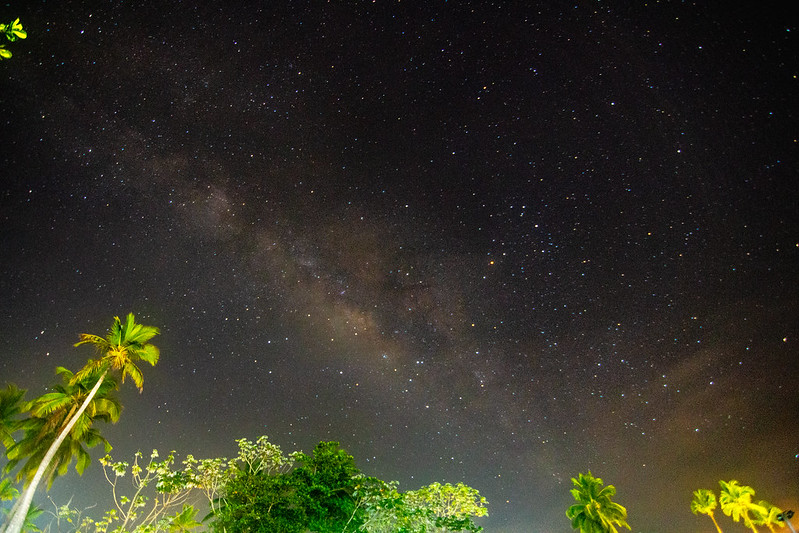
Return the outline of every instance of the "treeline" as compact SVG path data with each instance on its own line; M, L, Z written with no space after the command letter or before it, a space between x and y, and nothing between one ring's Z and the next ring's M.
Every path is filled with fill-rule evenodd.
M472 519L487 515L487 501L468 485L434 483L412 491L400 492L397 484L366 475L357 468L354 458L334 442L320 442L310 454L295 451L287 455L264 435L255 442L239 438L236 458L196 459L189 454L177 467L174 451L162 459L156 450L146 460L140 452L130 462L118 461L107 455L100 461L112 494L113 508L87 517L85 511L54 502L48 527L50 531L91 533L160 532L179 533L201 527L217 532L387 532L402 533L482 530ZM61 381L33 400L25 400L25 391L11 384L0 390L0 436L6 459L0 484L0 500L10 503L1 507L4 517L1 533L37 532L44 510L31 505L39 483L45 481L48 489L57 477L66 474L72 462L80 475L92 461L87 449L102 444L108 454L110 446L94 424L98 421L115 423L120 419L121 405L114 393L128 379L141 390L143 385L142 361L155 366L161 353L150 341L160 330L137 323L132 313L123 321L116 316L106 337L82 333L76 346L92 345L98 355L75 373L61 366L55 370ZM210 512L200 521L196 517L201 506Z
M789 524L793 511L784 511L764 500L754 501L755 492L752 487L741 485L737 480L719 481L721 490L718 501L714 492L707 489L694 490L690 508L695 515L707 515L713 522L718 533L723 533L714 512L720 502L722 512L736 522L741 522L748 528L757 533L757 526L765 526L773 533ZM593 476L589 470L588 474L580 473L577 478L572 478L574 488L570 491L577 502L568 508L566 515L571 522L572 528L583 533L617 533L619 528L632 529L627 521L627 508L612 500L616 494L616 488L612 485L605 486L603 479Z

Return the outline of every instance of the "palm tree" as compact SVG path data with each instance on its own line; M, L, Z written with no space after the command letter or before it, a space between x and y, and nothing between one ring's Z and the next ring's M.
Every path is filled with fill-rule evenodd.
M752 522L756 525L768 527L771 533L776 533L774 526L781 527L779 528L785 527L785 522L780 520L777 518L782 512L782 510L775 506L764 500L760 500L758 503L759 506L766 510L765 514L758 511L754 511L755 517Z
M744 525L749 528L755 533L758 533L749 514L753 512L759 515L768 514L768 511L763 507L752 502L752 498L756 492L752 487L740 485L737 480L732 480L728 482L719 481L721 488L719 500L722 510L726 516L731 516L736 523L743 518Z
M572 528L583 533L618 533L617 525L628 529L632 529L627 522L627 512L625 508L611 499L616 493L615 487L611 485L604 487L602 479L593 476L589 470L588 474L579 474L577 479L571 478L575 487L570 491L577 502L566 511L566 516L571 520Z
M25 479L27 485L31 482L48 448L85 400L94 383L89 380L74 383L74 373L63 367L58 367L56 371L63 379L64 384L53 387L53 391L45 394L29 403L30 417L20 422L18 427L24 431L24 437L9 448L7 455L9 461L5 471L10 472L20 461L27 460L16 476L17 481ZM55 477L65 474L73 458L77 458L76 469L81 475L90 461L90 456L83 446L92 447L103 442L108 452L111 447L97 430L91 427L95 420L115 423L119 418L121 407L117 399L109 395L117 386L115 380L106 378L97 392L53 457L44 474L50 488Z
M157 347L148 343L159 332L158 328L136 324L134 314L130 313L124 323L117 316L105 338L90 334L81 334L79 342L74 345L91 344L96 348L101 356L98 360L91 360L72 378L77 382L96 377L97 381L84 402L62 430L57 439L52 443L23 496L18 510L11 516L11 521L5 529L5 533L20 533L35 491L50 463L63 441L80 418L101 386L109 371L120 371L123 384L126 376L130 376L141 393L144 378L136 363L139 359L153 365L157 363L160 353Z
M691 510L695 515L704 514L709 516L713 522L718 532L719 533L723 532L715 519L714 512L717 506L717 502L715 494L711 490L705 489L699 489L693 492L693 499L691 503Z

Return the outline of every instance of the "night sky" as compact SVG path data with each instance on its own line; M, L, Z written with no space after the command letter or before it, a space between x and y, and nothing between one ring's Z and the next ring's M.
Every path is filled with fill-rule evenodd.
M339 440L364 472L412 489L435 481L470 484L489 500L489 517L478 521L489 532L571 531L564 512L572 502L570 477L589 470L615 487L635 532L711 531L711 521L690 514L691 491L734 478L757 489L757 497L799 511L798 277L799 267L799 187L797 183L797 27L790 14L750 4L640 1L510 2L94 2L41 0L3 4L3 23L20 17L29 39L8 44L14 58L0 63L2 114L0 204L0 378L41 394L59 364L77 370L93 353L71 347L82 331L104 335L114 316L134 312L140 322L160 328L161 362L146 372L143 394L127 383L120 394L126 410L117 426L100 426L120 460L153 448L204 457L236 455L235 438L267 435L286 452L311 449L320 440ZM54 484L53 497L90 505L107 492L96 461L82 479L73 473ZM745 531L718 511L725 531Z

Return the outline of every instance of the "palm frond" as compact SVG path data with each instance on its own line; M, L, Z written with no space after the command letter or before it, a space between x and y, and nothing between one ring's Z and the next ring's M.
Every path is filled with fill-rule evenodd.
M77 347L84 344L92 344L100 353L104 352L109 344L108 340L99 336L91 334L79 334L79 341L72 346Z
M73 384L80 382L86 382L93 379L95 384L97 379L99 379L108 368L108 362L104 359L92 360L94 359L89 359L84 367L79 370L74 376L71 382Z
M91 458L88 452L81 447L79 447L76 454L77 458L75 468L79 475L82 475L86 468L91 462Z
M74 378L74 373L65 367L61 366L57 366L55 371L56 375L60 375L65 382L69 382Z
M143 386L143 376L141 370L132 361L123 367L122 382L124 383L126 375L129 375L141 393Z
M137 351L137 356L142 360L148 363L152 366L154 366L157 364L160 357L160 352L159 348L151 344L147 344Z
M31 415L40 418L44 418L52 414L53 412L67 408L74 404L74 399L63 392L54 392L44 394L34 401L31 410Z
M103 416L110 422L115 423L119 420L122 408L121 404L114 398L103 398L101 397L93 402L95 407L96 417Z

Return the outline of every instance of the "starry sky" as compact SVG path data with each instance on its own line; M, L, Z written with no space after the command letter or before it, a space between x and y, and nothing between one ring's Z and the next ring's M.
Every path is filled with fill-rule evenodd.
M572 501L570 477L589 470L616 486L634 531L708 531L713 523L690 513L691 491L734 477L777 505L799 510L797 322L799 255L797 164L797 26L789 13L757 6L667 1L481 2L220 2L30 1L3 4L3 23L20 16L29 38L9 45L15 57L0 64L2 123L0 199L0 379L41 393L59 364L78 369L92 352L71 347L80 332L104 334L114 316L133 311L140 322L160 327L161 363L145 370L144 393L127 384L120 394L126 409L118 425L102 428L120 459L155 448L203 457L235 455L234 438L267 435L285 451L310 450L320 440L340 440L364 472L412 489L434 481L468 483L488 499L490 516L478 522L491 532L571 531L564 513ZM54 485L53 496L91 505L106 491L96 462L81 479L72 474ZM745 531L722 515L724 530Z

